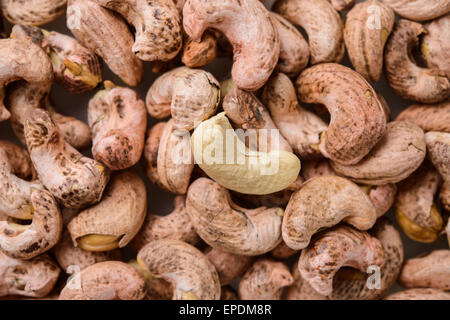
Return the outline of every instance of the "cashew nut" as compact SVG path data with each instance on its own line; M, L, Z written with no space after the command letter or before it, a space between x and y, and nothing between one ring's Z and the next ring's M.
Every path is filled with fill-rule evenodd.
M185 36L185 42L183 47L182 60L183 64L191 68L199 67L204 66L210 63L217 57L218 53L218 45L216 36L211 32L206 32L203 36L200 42L193 41L190 37Z
M299 251L297 250L291 249L290 246L289 248L283 240L278 246L271 251L272 258L273 257L277 259L286 259L294 255Z
M450 133L450 99L441 103L436 104L432 105L412 105L405 109L397 116L396 121L405 121L413 123L418 126L422 128L426 132L431 131L435 131L446 132Z
M146 296L144 300L171 300L173 293L173 286L168 282L161 278L155 278L135 260L133 260L128 263L132 266L145 278L146 284Z
M31 178L35 178L36 174L29 155L28 151L22 147L12 142L5 140L0 140L0 149L3 149L6 153L7 158L10 165L12 169L11 173L22 179L27 180Z
M25 1L9 0L3 0L1 3L1 7L3 15L7 20L13 24L36 25L40 25L48 23L54 20L65 13L67 0L29 0Z
M450 0L382 0L385 4L389 6L399 15L405 18L416 21L421 21L430 20L436 18L449 12L450 10Z
M429 288L413 288L415 289L410 289L394 293L386 297L384 300L403 300L401 301L408 300L450 300L450 293L441 290Z
M343 11L349 9L353 6L356 1L357 0L328 0L333 6L335 9L339 11Z

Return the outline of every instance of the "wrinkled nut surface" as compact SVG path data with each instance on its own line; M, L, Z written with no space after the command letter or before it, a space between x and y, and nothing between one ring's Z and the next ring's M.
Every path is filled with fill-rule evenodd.
M429 288L413 288L415 289L410 289L394 293L386 297L384 300L450 300L450 293L441 290Z
M204 253L209 260L216 268L221 286L225 286L229 284L243 275L249 268L252 262L253 258L248 256L238 255L222 251L218 249L214 248L208 248Z
M206 29L213 28L222 32L233 47L234 58L233 56L232 78L238 87L245 90L254 91L262 87L269 77L278 62L280 50L280 44L277 29L272 25L270 14L261 2L257 0L248 0L243 2L235 0L215 0L211 1L187 0L183 9L183 23L186 33L195 41L200 41L202 35Z
M447 100L441 103L431 105L427 104L418 105L418 104L412 105L405 109L397 116L396 121L405 121L413 123L418 126L422 128L426 132L431 131L435 131L446 132L450 133L450 101Z
M182 241L165 239L153 241L148 244L139 251L137 258L138 263L153 276L169 281L174 286L173 300L216 300L220 299L221 288L217 272L212 264L201 251L190 245Z
M126 246L134 237L138 232L142 225L145 218L147 207L146 187L144 183L137 173L131 170L118 172L112 178L106 189L102 200L97 204L87 209L80 212L68 225L68 229L71 235L74 245L88 251L107 251Z
M351 165L359 162L377 143L383 136L386 130L386 120L385 113L375 91L360 74L346 67L332 62L311 67L303 71L296 82L297 95L300 100L307 103L322 104L327 108L331 116L328 130L321 134L320 142L318 148L324 156L342 164Z
M310 51L310 61L312 65L325 62L340 62L344 56L345 50L343 38L343 22L339 14L327 0L277 0L272 9L279 14L295 25L301 26L307 32Z
M1 7L3 15L9 22L13 24L36 25L40 25L48 23L54 20L65 13L67 0L31 0L26 1L8 0L3 0L1 3Z
M382 0L385 4L389 6L399 15L405 18L416 21L423 21L430 20L445 14L450 11L450 0Z
M450 79L450 34L448 31L450 28L450 13L444 16L425 24L426 33L423 37L421 45L421 55L428 67L435 68L444 71L448 79Z
M256 261L244 275L239 284L238 292L240 300L279 300L281 299L284 287L291 285L293 282L293 278L287 266L281 262L276 262L266 258Z
M411 60L411 51L418 43L419 36L425 32L424 28L421 24L407 20L402 19L397 22L393 31L388 41L384 52L385 68L385 74L390 86L397 94L403 98L425 103L436 103L445 100L450 95L450 82L444 71L432 68L421 68Z
M27 180L34 178L36 174L29 155L28 151L24 148L14 143L7 140L0 140L0 147L6 154L8 161L11 166L12 171L11 172L18 177L22 179Z
M146 285L144 279L135 268L125 263L118 261L107 261L97 263L84 269L72 278L60 293L59 300L141 300L145 297L146 291ZM75 280L79 281L79 286L73 283Z
M366 80L375 82L379 80L382 72L383 62L383 52L384 46L392 30L394 24L395 16L394 12L386 5L376 0L370 0L358 4L348 12L345 24L344 35L345 44L351 61L356 71L360 73Z
M100 91L89 101L88 112L88 122L91 129L93 142L92 151L94 159L104 164L112 170L121 170L126 169L136 164L141 157L144 146L146 125L147 125L147 115L144 102L138 96L136 92L128 88L116 87L112 86ZM108 86L111 84L107 83L104 85Z

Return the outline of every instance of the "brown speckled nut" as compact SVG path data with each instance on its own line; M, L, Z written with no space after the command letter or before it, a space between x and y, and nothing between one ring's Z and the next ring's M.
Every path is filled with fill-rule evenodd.
M415 289L410 289L394 293L386 297L384 300L442 300L450 300L450 293L441 290L429 288L413 288Z
M188 67L192 68L204 66L212 62L217 57L218 53L218 45L216 37L213 32L206 32L203 36L200 42L193 41L190 37L186 36L184 42L182 57L182 62Z
M389 6L399 15L405 18L416 21L424 21L433 19L450 12L450 0L382 0L385 4Z
M418 126L422 128L426 132L431 131L435 131L446 132L450 133L450 99L441 103L436 104L432 105L412 105L405 109L397 116L396 121L405 121L413 123Z
M34 25L40 25L48 23L54 20L65 13L67 0L29 0L25 1L11 0L2 0L1 5L2 13L7 20L13 24Z

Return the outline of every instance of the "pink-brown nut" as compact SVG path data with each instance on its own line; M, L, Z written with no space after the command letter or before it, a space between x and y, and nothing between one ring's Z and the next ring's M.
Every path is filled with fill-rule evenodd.
M282 226L282 231L283 239L290 248L298 250L303 249L307 247L313 234L323 228L331 227L337 224L341 221L345 222L361 230L368 230L373 226L377 218L375 209L366 193L360 189L357 185L346 179L336 176L324 176L322 177L316 177L305 182L299 190L293 194L286 208Z
M0 149L3 149L6 153L7 158L12 168L11 172L21 179L27 180L31 178L35 178L36 173L35 172L28 151L22 147L14 143L7 140L0 140Z
M218 54L218 45L216 36L211 32L206 32L203 36L200 42L193 41L190 37L186 36L184 42L182 57L181 59L184 65L191 68L200 67L208 64L216 58Z
M127 263L132 266L145 278L146 284L146 295L144 300L171 300L173 293L173 287L170 283L165 280L161 278L157 278L153 276L135 260L133 260Z
M433 68L423 68L418 66L411 58L411 52L414 47L418 45L419 36L426 31L421 24L403 19L398 21L388 41L384 52L385 68L385 75L391 88L397 94L403 98L425 103L436 103L444 100L449 97L450 91L450 82L444 71Z
M339 174L346 177L358 183L373 185L382 185L390 183L396 183L406 178L419 167L425 158L426 152L425 136L423 130L414 124L406 122L395 121L388 124L386 133L378 143L359 163L351 165L346 165L331 161L332 168Z
M291 285L293 282L293 278L287 266L281 262L276 262L267 258L263 258L255 262L243 276L239 284L238 292L240 300L280 300L282 296L284 287Z
M283 213L283 209L276 207L271 208L261 207L254 209L246 209L237 205L230 199L230 195L228 191L217 183L207 178L199 178L191 184L188 190L186 204L191 220L198 235L207 243L212 247L224 251L236 254L251 256L260 255L270 251L276 247L281 241L281 225Z
M318 234L313 239L310 246L302 251L299 261L298 266L301 276L319 293L326 296L332 295L333 289L333 279L337 271L342 267L349 266L357 269L364 273L369 266L377 266L381 268L385 263L386 255L382 245L380 241L366 232L357 230L349 226L338 226Z
M428 67L435 68L444 71L448 79L450 79L450 32L447 31L450 29L450 13L446 15L425 24L426 33L422 39L421 48L422 57Z
M129 244L137 251L150 242L161 239L168 239L179 240L194 245L198 243L200 239L195 230L186 209L186 197L179 195L174 198L173 204L174 210L166 215L147 214L144 222L138 234L133 239L133 241Z
M336 10L340 11L344 11L349 9L353 6L356 1L357 0L328 0L333 6Z
M328 130L322 133L318 148L324 156L336 162L348 165L358 163L382 138L386 130L386 119L384 110L374 90L360 74L342 65L331 63L327 63L311 67L303 71L296 82L297 94L301 101L308 103L322 104L327 108L331 116Z
M289 248L283 240L277 247L272 250L270 254L276 259L284 260L294 255L299 251L297 250L291 249L290 246Z
M183 23L186 33L195 41L200 41L202 35L206 29L213 28L222 32L233 46L233 56L232 78L239 88L250 91L255 91L264 85L277 64L280 51L280 44L276 28L272 25L270 14L261 2L257 0L238 1L234 0L214 0L210 1L192 0L187 0L183 9Z
M306 181L318 176L325 176L336 175L336 173L331 166L328 159L318 159L320 160L315 160L305 161L303 166L302 167L302 171L301 173Z
M146 291L146 285L144 279L135 268L125 263L118 261L108 261L96 263L84 269L73 277L62 290L58 300L141 300L145 297Z
M385 4L389 6L399 15L405 18L416 21L424 21L433 19L445 14L450 11L450 0L382 0Z
M301 26L307 32L310 51L310 60L311 64L316 64L326 62L340 62L344 56L345 50L343 38L343 22L339 14L327 0L277 0L272 9L279 14L295 25Z
M209 260L216 268L221 286L224 286L229 284L243 275L249 268L252 262L253 258L251 257L233 254L231 253L225 252L215 248L208 248L204 253Z
M216 300L220 299L220 293L221 289L219 279L217 272L212 264L201 251L186 243L178 240L174 240L165 239L151 242L141 249L138 254L137 260L143 269L148 271L152 275L170 282L174 286L173 300Z
M48 255L44 254L27 261L23 260L14 259L0 252L0 297L10 295L16 295L32 297L42 297L46 296L51 292L55 285L60 273L60 269L57 265Z
M287 75L281 73L272 76L266 84L262 96L262 100L269 110L271 118L294 151L302 160L320 157L320 153L315 146L319 143L320 133L327 130L327 125L323 120L313 113L306 110L300 106L297 100L295 89Z
M397 292L389 295L383 300L442 300L450 300L450 293L441 290L429 288L413 288L415 289L410 289L402 291Z
M426 255L406 260L399 276L399 283L406 288L432 288L446 291L450 291L450 250L446 249L435 250Z
M347 49L349 57L356 71L360 73L366 80L376 82L379 80L382 73L383 63L383 52L385 44L394 25L395 15L392 9L377 0L370 0L359 3L348 12L345 25L344 34L345 45Z
M134 39L125 21L119 16L113 12L98 5L95 1L89 0L68 0L67 15L67 25L70 30L83 45L97 54L102 58L114 74L118 75L128 86L136 86L141 82L143 75L143 67L142 62L133 54L132 49Z
M450 132L450 99L441 103L436 104L432 105L412 105L405 109L397 116L396 121L405 121L413 123L418 126L422 128L426 132L431 131Z
M65 13L67 0L29 0L25 1L9 0L3 0L1 3L1 7L3 15L9 22L13 24L36 25L40 25L48 23L54 20Z
M293 264L291 273L293 277L293 284L286 289L286 300L327 300L328 298L320 294L312 288L310 284L302 278L300 272L298 268L298 261Z
M129 88L117 87L109 83L105 83L105 89L100 91L89 101L88 112L88 122L91 129L93 140L92 152L94 159L104 164L112 170L121 170L126 169L136 164L141 157L144 146L147 121L147 115L144 102L138 96L136 92Z

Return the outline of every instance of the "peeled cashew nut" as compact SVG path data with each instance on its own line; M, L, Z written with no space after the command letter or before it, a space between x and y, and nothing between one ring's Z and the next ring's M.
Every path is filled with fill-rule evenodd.
M382 73L383 63L383 52L385 44L393 28L395 17L394 12L387 6L377 0L370 0L358 4L348 12L345 25L344 34L345 45L347 49L350 59L356 71L360 73L366 80L376 82L379 80Z
M106 261L92 265L84 269L73 278L62 290L58 300L141 300L145 297L146 291L146 285L144 279L135 268L125 263L118 261Z
M14 259L0 252L0 297L10 295L16 295L32 297L43 297L48 295L54 287L58 279L60 272L58 265L47 255L45 254L38 256L30 260L22 260Z
M191 138L192 149L195 161L206 174L227 189L247 194L267 194L276 192L284 189L297 179L300 169L300 160L291 152L275 150L268 152L260 152L248 149L242 141L238 138L224 112L222 112L208 120L202 122L195 130ZM227 139L228 143L223 142Z
M25 1L9 0L2 0L1 5L3 16L12 24L35 25L40 25L48 23L54 20L65 13L67 0L29 0Z
M383 107L378 99L375 91L361 75L347 67L332 62L311 67L302 72L296 82L297 94L300 100L304 102L324 105L330 113L331 118L328 130L321 134L320 142L318 148L324 156L336 162L348 165L358 163L382 138L386 130L386 119Z
M281 262L276 262L266 258L264 258L255 262L243 276L239 284L238 292L240 300L279 300L281 299L284 287L291 285L293 282L293 278L287 266Z
M206 257L203 253L194 247L182 241L165 239L153 241L148 244L138 252L137 260L143 269L148 271L152 275L170 282L174 288L173 300L216 300L220 299L220 284L218 275L213 265Z
M272 250L281 242L281 226L283 213L283 209L275 207L275 208L260 207L255 209L246 209L236 205L230 198L229 192L224 188L210 179L204 178L199 178L191 184L188 190L186 202L187 209L195 229L200 237L212 247L218 249L235 254L253 256L263 254Z
M233 46L233 56L232 78L239 88L250 91L254 91L262 87L269 77L278 62L280 50L280 44L277 30L272 24L270 14L259 0L238 1L234 0L214 0L210 1L192 0L187 0L183 9L183 23L186 33L195 41L200 41L202 35L206 29L213 28L222 32Z
M217 40L216 36L212 33L206 32L203 36L200 42L193 41L191 38L186 36L184 41L182 57L181 59L184 65L191 68L200 67L204 66L212 62L217 56L219 52Z
M415 289L410 289L402 291L397 292L389 295L383 300L403 300L401 301L410 300L450 300L450 293L441 290L429 288L413 288Z
M93 142L92 152L94 159L106 165L112 170L121 170L126 169L136 164L141 157L144 146L147 121L147 115L144 102L138 96L136 92L131 89L122 87L116 87L111 83L106 82L105 89L100 91L89 101L88 112L88 122L91 129Z
M69 223L67 227L71 235L74 245L88 251L107 251L126 246L134 237L137 234L143 223L147 212L147 200L145 184L136 172L130 170L118 172L112 178L106 189L102 200L97 204L87 209L82 211Z
M427 104L421 105L412 105L405 109L397 116L396 121L405 121L413 123L418 126L422 128L426 132L431 131L435 131L446 132L450 133L450 99L441 103L436 104L432 105Z
M450 0L382 0L385 4L389 6L399 15L405 18L416 21L424 21L433 19L450 12Z
M22 147L14 143L7 140L0 140L0 149L3 149L6 153L8 161L12 168L12 173L18 177L22 179L27 180L30 178L35 178L36 174L29 155L28 151Z
M432 68L421 68L411 60L411 51L418 43L419 36L425 32L424 28L421 24L407 20L399 20L396 24L393 32L388 40L384 54L386 77L390 86L397 94L403 98L413 100L424 103L436 103L444 100L449 97L450 91L450 82L443 70Z
M272 9L279 14L295 25L299 25L305 30L308 35L308 39L310 51L310 61L312 65L325 62L340 62L344 56L345 50L343 38L343 22L339 14L327 0L277 0Z
M283 239L290 248L298 250L303 249L307 247L313 234L323 228L331 227L337 224L341 221L345 222L361 230L368 230L373 226L377 218L375 208L372 204L367 194L356 185L347 179L335 176L324 176L322 177L316 177L305 182L299 190L293 194L287 206L283 220L282 231Z
M25 137L30 156L35 167L41 182L52 194L52 195L66 207L77 208L96 203L100 200L109 178L109 174L107 169L103 165L92 159L85 157L65 142L60 131L50 117L48 113L40 109L35 109L29 113L28 117L25 123Z

